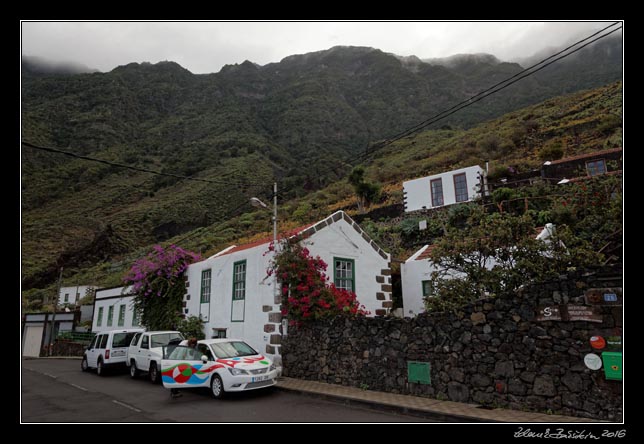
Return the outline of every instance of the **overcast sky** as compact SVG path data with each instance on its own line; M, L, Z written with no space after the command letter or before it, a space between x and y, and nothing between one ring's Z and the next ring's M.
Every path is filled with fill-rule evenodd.
M157 62L165 60L175 61L193 73L206 73L217 72L226 64L242 63L246 59L262 65L279 61L286 56L327 49L336 45L368 46L404 56L415 55L421 58L443 57L459 53L492 53L502 60L512 60L530 56L545 48L558 47L606 26L611 22L404 22L22 22L22 55L46 57L55 61L77 62L101 71L109 71L118 66L133 62Z

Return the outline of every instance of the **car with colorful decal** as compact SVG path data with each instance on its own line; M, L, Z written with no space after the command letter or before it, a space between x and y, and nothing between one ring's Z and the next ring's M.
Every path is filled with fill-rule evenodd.
M237 339L206 339L198 341L196 348L180 345L166 347L161 366L162 383L165 388L174 389L209 387L213 397L220 398L228 392L237 392L264 388L276 385L277 371L275 364L268 358L260 354L244 341Z

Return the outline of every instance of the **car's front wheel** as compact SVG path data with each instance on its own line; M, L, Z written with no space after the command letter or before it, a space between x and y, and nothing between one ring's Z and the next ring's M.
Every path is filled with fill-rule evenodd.
M88 364L87 357L85 356L83 356L81 363L81 370L84 372L88 371Z
M220 399L224 397L225 393L223 382L220 376L218 375L214 375L211 381L211 392L213 397L217 399Z

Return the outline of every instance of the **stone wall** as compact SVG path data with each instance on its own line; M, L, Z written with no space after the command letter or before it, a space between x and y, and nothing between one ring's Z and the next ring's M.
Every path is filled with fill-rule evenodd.
M621 275L589 274L576 273L545 284L528 288L513 297L482 300L455 313L424 314L412 319L384 317L349 319L340 317L290 330L282 345L284 372L286 376L391 392L499 407L621 421L622 413L622 381L605 380L603 369L592 371L584 365L584 356L593 351L589 341L591 336L622 336L622 307L597 307L602 322L574 321L536 321L540 306L558 304L584 305L584 290L593 287L622 287ZM408 361L430 362L431 380L430 385L407 382Z
M53 345L52 352L52 356L78 356L82 357L84 353L87 348L87 344L83 344L74 342L57 340ZM41 352L41 356L47 356L46 351Z

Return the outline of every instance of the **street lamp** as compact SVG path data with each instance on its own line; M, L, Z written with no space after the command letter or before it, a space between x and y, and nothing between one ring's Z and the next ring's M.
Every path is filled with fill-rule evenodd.
M277 237L277 183L275 182L273 186L273 207L272 205L273 213L273 236L274 258L276 257L278 248ZM278 291L277 284L277 273L273 272L273 303L278 305L278 309L281 313L281 305L280 300L281 296ZM258 198L256 197L250 197L250 204L255 207L268 208L270 207ZM286 336L286 331L283 320L282 325L282 334Z

